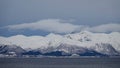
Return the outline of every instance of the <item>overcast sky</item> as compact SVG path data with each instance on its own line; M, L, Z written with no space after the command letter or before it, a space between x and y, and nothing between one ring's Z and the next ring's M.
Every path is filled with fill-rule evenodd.
M45 35L51 32L58 33L70 33L75 31L86 30L92 31L95 32L105 32L120 31L120 9L120 0L0 0L0 36L9 36L18 34L31 35ZM101 29L102 28L104 29Z

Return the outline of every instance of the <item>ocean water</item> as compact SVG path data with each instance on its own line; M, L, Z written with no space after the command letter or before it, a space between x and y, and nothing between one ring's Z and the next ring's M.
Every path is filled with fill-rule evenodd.
M0 58L0 68L120 68L120 58Z

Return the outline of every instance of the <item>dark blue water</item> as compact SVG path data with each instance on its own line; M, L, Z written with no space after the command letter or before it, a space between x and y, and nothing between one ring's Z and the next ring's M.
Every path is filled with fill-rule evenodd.
M120 68L120 58L0 58L0 68Z

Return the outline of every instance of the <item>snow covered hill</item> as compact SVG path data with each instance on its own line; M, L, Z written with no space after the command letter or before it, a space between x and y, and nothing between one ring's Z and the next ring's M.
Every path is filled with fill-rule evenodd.
M114 32L109 34L101 33L92 33L87 31L83 31L79 33L78 33L63 35L54 34L52 33L46 36L29 36L19 35L8 37L0 37L0 54L3 54L2 50L4 50L5 49L8 53L8 51L10 52L14 52L18 54L29 54L33 53L33 54L37 52L37 54L46 55L51 54L58 55L56 54L63 55L73 55L71 54L86 55L94 54L101 55L120 55L120 33L118 32ZM5 45L8 48L4 48ZM15 50L12 50L13 49ZM16 51L17 50L19 51Z

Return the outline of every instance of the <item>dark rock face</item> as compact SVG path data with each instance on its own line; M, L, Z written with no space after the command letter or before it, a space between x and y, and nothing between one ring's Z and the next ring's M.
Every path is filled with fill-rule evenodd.
M63 54L63 51L55 51L51 52L43 54L45 56L70 56L72 54Z
M79 54L81 56L107 56L107 55L99 53L95 51L87 51L87 52Z
M30 51L22 53L22 55L39 55L43 54L38 51Z

